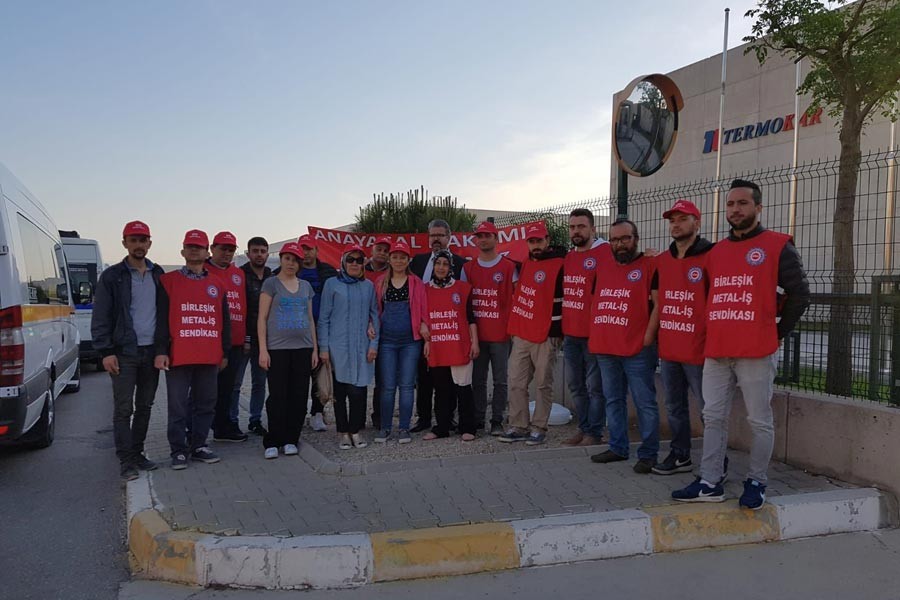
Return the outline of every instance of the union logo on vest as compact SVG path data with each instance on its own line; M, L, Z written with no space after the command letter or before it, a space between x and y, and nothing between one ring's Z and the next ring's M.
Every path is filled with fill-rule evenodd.
M696 283L702 280L703 274L703 270L699 267L691 267L687 273L687 279L692 283Z
M584 269L588 270L592 270L595 269L596 265L596 261L593 257L589 257L584 259L583 264Z
M241 283L241 279L239 275L237 274L232 274L231 279L234 285L240 285Z
M627 278L629 282L636 282L641 280L642 276L642 271L639 269L634 269L627 274Z
M214 285L209 285L207 288L207 294L212 298L217 298L219 293L219 292L218 288Z
M763 249L758 247L754 247L748 251L746 255L746 262L752 266L758 266L764 262L766 258L766 255Z
M497 283L502 283L504 278L503 273L498 271L493 274L493 281Z
M451 296L452 303L457 304L457 305L461 303L461 298L459 294L454 292Z
M534 277L535 282L540 283L542 283L546 278L546 274L543 270L539 270L535 272Z

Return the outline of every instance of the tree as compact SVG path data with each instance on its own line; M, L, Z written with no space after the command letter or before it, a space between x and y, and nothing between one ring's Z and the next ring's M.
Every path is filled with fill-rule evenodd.
M448 222L452 231L468 232L473 230L475 218L474 214L459 206L456 199L449 196L443 197L430 197L424 188L407 191L405 196L400 194L378 195L373 197L373 202L360 208L356 218L355 229L360 232L373 233L416 233L427 232L427 224L434 219L442 219Z
M861 135L865 124L878 112L888 115L900 86L900 3L896 0L861 0L845 6L846 0L760 0L758 7L747 12L746 16L756 19L751 35L743 39L751 43L745 52L754 52L760 64L764 64L770 50L791 58L808 60L811 68L797 92L812 95L811 111L824 106L832 117L840 118L840 151L837 192L833 226L833 297L829 327L826 392L851 396L852 374L851 352L853 307L849 300L855 290L854 227L856 192L861 155Z

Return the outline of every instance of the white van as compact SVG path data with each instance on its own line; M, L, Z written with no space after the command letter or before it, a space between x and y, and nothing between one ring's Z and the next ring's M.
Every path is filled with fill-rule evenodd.
M48 447L53 441L55 425L54 403L62 391L77 391L81 384L78 354L79 337L75 322L74 307L70 299L65 257L56 226L44 208L4 166L0 164L0 442L18 440L34 447Z
M68 267L68 272L75 309L75 318L80 337L80 349L79 353L81 365L92 363L97 365L98 370L102 370L102 360L99 354L93 347L92 341L91 324L94 293L103 264L98 241L91 239L79 238L77 232L59 231Z

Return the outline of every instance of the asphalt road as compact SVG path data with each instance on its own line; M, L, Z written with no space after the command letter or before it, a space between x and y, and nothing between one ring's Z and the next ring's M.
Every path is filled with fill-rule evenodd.
M124 524L124 485L120 482L112 432L111 386L107 375L88 368L84 371L80 393L61 395L56 404L56 439L51 447L41 450L28 450L10 447L0 447L0 597L18 600L75 599L110 600L117 598L119 584L128 578Z

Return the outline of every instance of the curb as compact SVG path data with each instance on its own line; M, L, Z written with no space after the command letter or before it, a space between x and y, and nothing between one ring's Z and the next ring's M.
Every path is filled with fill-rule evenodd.
M772 498L760 511L739 510L736 499L718 504L683 504L502 522L363 534L316 535L287 537L261 536L219 536L173 530L153 506L148 473L128 484L129 545L136 567L144 577L186 584L277 589L348 588L376 582L454 575L730 545L785 540L802 537L874 530L898 526L898 512L895 497L873 488L847 489Z

